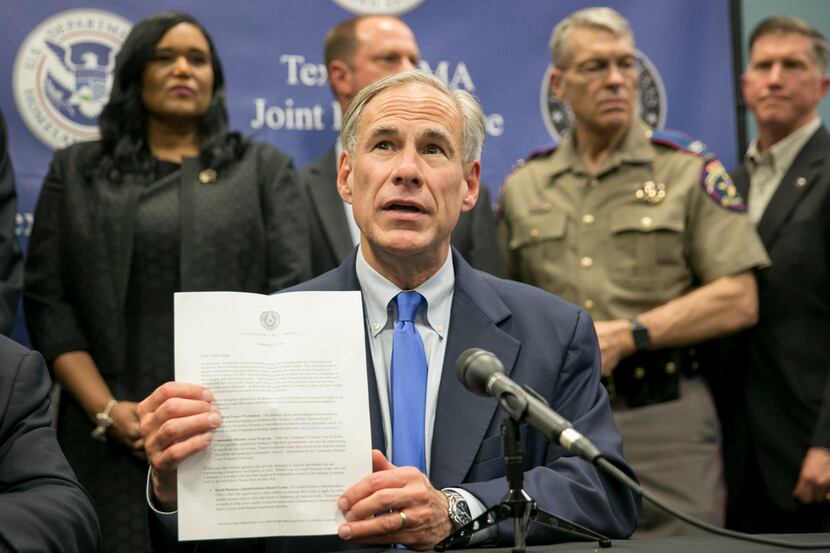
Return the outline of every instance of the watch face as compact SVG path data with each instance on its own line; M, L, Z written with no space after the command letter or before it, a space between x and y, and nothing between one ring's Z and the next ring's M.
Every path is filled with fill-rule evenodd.
M647 349L650 345L650 336L647 327L640 321L636 319L631 319L631 328L636 350L639 351Z
M472 519L467 506L466 501L462 500L458 510L458 520L460 524L459 526L463 526L469 523Z
M472 520L469 508L462 495L456 492L451 492L446 494L449 502L449 515L455 527L458 528L467 524Z

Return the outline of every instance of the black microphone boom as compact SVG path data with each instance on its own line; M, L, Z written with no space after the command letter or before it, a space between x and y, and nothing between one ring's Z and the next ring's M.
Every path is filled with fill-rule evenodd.
M571 424L552 409L542 397L529 388L520 386L504 374L504 367L498 358L490 352L479 348L472 348L463 352L456 362L456 374L463 385L469 390L479 395L495 397L514 420L526 422L544 435L550 440L561 445L568 451L592 463L600 456L599 450L586 438L573 428Z

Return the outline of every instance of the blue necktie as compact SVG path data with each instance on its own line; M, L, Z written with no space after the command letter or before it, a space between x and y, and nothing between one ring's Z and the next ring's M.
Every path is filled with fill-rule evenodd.
M419 293L412 291L398 293L395 299L397 307L397 321L394 328L391 367L392 407L392 462L397 466L413 466L426 473L424 434L427 373L427 366L423 343L414 323L416 314L424 298Z

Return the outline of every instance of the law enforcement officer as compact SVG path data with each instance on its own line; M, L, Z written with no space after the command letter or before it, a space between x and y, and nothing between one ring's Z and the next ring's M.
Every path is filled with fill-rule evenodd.
M503 219L500 230L512 278L539 286L587 309L594 318L615 419L623 435L626 454L647 489L666 499L670 505L715 524L723 524L723 502L717 419L709 391L697 373L703 362L693 344L752 325L757 318L757 292L751 268L766 264L768 259L745 213L745 206L719 161L696 153L701 144L654 132L634 116L639 70L630 26L622 16L610 8L591 8L574 13L555 27L550 44L554 65L550 82L553 93L569 103L574 115L574 129L557 149L535 156L508 178L503 191ZM641 537L689 533L693 529L644 504L639 533Z

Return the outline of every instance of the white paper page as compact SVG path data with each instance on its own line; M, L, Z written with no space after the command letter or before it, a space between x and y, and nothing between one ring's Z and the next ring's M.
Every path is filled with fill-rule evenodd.
M204 451L186 460L178 467L178 523L180 540L273 536L334 534L343 518L335 503L343 491L371 471L371 442L362 304L360 292L296 292L271 296L230 292L175 293L175 380L202 384L213 390L223 423L214 434L212 444Z

